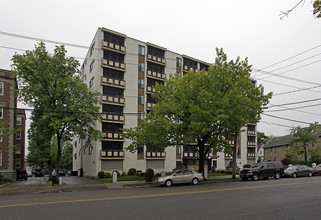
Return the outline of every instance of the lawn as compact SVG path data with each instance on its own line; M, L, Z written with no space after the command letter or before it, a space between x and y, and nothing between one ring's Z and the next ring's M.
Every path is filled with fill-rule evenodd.
M117 179L118 182L125 181L136 181L145 180L145 178L141 176L119 176ZM113 177L109 178L98 179L98 181L109 182L107 183L112 183L112 178Z

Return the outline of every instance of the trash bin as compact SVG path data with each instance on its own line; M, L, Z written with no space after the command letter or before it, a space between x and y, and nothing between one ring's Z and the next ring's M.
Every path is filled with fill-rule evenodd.
M82 177L83 177L83 168L80 168L80 172L79 176Z

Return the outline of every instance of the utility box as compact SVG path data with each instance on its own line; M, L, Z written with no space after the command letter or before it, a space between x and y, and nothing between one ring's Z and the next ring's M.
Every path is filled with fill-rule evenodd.
M117 172L113 172L113 183L117 183Z

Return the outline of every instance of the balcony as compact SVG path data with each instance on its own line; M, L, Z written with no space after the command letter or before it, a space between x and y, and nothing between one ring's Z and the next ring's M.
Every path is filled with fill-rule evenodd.
M158 80L162 80L162 81L166 78L166 74L159 73L155 72L153 72L150 70L147 71L147 75L146 77L152 78Z
M233 147L235 142L230 140L229 142L230 146L231 144Z
M121 141L123 142L124 140L121 133L119 132L106 132L104 133L103 134L103 139L109 141Z
M125 86L125 82L126 81L117 79L102 77L102 85L103 85L119 88L123 88L124 90Z
M106 67L122 71L125 71L126 67L125 63L115 62L117 61L108 60L103 58L102 61L102 66L105 67Z
M102 150L100 155L101 159L124 159L124 151L104 151Z
M157 64L166 65L166 59L160 57L154 56L150 54L147 54L147 61L149 61Z
M199 153L197 152L184 152L183 154L183 158L186 159L198 159L199 157ZM213 153L207 153L205 159L213 158L212 157L214 156Z
M166 153L164 152L146 152L146 159L165 159L166 155Z
M104 114L102 115L103 121L103 122L107 122L114 123L123 124L126 122L124 121L125 119L123 115L115 114Z
M184 65L183 71L187 72L191 70L193 71L197 71L199 69L195 69L191 67Z
M151 86L147 86L147 90L146 93L156 93L156 92L155 88Z
M255 136L256 135L256 131L254 130L255 131L251 130L248 130L247 133L247 135Z
M115 44L110 42L104 41L102 41L103 49L107 49L112 51L117 52L124 54L125 54L126 50L127 49L123 46Z
M256 158L256 154L254 153L248 153L247 156L247 158L251 159L255 159Z
M117 97L105 95L102 95L102 101L104 104L108 104L120 106L125 106L125 99L121 97Z
M146 105L146 109L150 110L151 108L155 106L155 103L153 103L147 102Z
M247 146L252 147L256 147L256 142L247 142Z

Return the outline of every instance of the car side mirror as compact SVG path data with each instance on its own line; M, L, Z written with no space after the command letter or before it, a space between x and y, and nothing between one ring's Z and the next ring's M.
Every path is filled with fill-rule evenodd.
M264 168L264 166L260 166L262 167L260 169Z

